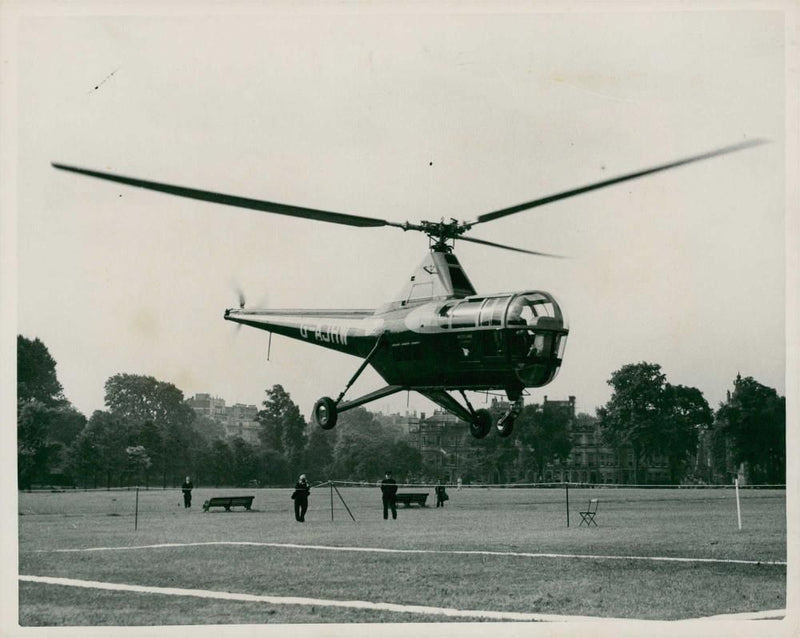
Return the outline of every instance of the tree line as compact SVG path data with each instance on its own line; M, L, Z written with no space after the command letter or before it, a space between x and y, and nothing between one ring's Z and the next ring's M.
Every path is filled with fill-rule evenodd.
M336 429L327 431L308 425L291 397L280 384L267 389L258 415L259 441L249 442L240 437L225 438L221 423L196 414L177 387L149 376L119 373L105 383L105 410L97 410L87 419L67 401L56 375L56 363L41 340L17 336L18 487L66 484L92 489L136 485L155 487L177 486L187 474L200 486L291 485L300 473L307 473L312 481L332 479L374 481L390 467L397 477L409 480L436 480L437 462L425 456L404 429L360 407L342 414ZM626 365L611 375L612 398L593 415L571 415L555 404L527 405L517 419L515 437L491 437L478 441L466 435L458 467L466 481L502 482L508 476L540 481L546 466L567 461L574 444L569 432L577 424L598 423L607 446L631 449L634 459L634 473L657 457L667 458L671 482L680 483L695 472L699 448L720 468L745 463L752 482L785 483L785 399L751 378L737 377L726 400L715 413L697 389L668 383L658 364L642 363Z

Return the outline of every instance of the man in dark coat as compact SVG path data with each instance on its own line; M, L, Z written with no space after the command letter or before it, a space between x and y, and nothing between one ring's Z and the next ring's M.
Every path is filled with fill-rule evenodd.
M393 519L397 519L396 500L397 486L396 482L392 477L392 473L388 470L385 474L385 478L381 481L381 485L383 508L383 518L388 521L388 511L391 509Z
M189 476L186 476L185 480L181 487L183 495L184 503L185 508L191 508L191 503L193 484Z
M310 487L307 482L305 474L301 474L295 488L295 492L291 495L294 502L295 519L299 522L304 522L305 518L304 518L308 508L308 500L310 492Z
M446 492L446 488L441 479L439 479L435 487L436 507L444 507L444 502L449 498Z

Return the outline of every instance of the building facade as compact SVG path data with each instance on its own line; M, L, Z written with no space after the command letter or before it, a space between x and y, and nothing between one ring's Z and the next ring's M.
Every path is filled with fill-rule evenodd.
M565 400L551 400L545 395L542 404L535 405L539 409L546 407L564 410L568 416L568 433L573 447L565 460L548 463L533 482L551 483L622 484L667 484L670 478L665 457L656 457L648 460L647 466L640 463L638 470L634 466L634 456L630 446L612 447L604 442L602 429L597 419L586 415L577 416L575 396L570 396ZM442 410L436 410L432 415L406 416L409 438L420 451L424 467L436 477L452 484L463 478L467 453L474 448L466 424L455 416ZM504 468L508 482L530 481L530 469L515 465ZM495 419L510 407L508 403L494 398L489 408ZM496 475L488 474L478 480L491 484L496 481ZM522 445L516 440L515 445Z
M409 435L419 451L422 459L423 467L428 468L428 472L434 475L428 479L440 479L447 483L455 483L461 476L461 466L463 462L463 450L464 436L471 436L468 432L465 423L455 416L443 410L436 410L430 417L423 413L409 422Z
M255 444L259 442L259 435L260 425L257 419L258 409L256 405L236 404L227 407L225 400L218 397L213 397L209 394L201 393L185 401L191 407L198 416L203 416L211 419L222 425L226 438L240 437L249 443Z

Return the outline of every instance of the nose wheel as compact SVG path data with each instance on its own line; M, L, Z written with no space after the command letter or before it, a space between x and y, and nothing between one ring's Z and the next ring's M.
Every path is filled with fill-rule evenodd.
M498 419L495 427L499 436L504 438L510 436L513 430L516 419L522 408L522 401L521 397L516 400L511 408Z
M512 433L515 422L515 417L510 412L501 416L498 420L495 427L499 436L503 438L508 437Z

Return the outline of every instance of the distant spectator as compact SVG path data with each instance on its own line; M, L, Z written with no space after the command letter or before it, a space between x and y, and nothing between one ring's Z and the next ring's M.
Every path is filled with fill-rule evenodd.
M298 481L295 486L295 489L291 497L294 501L294 508L296 521L300 522L304 522L306 513L308 508L308 501L310 490L305 474L301 474Z
M397 486L396 482L392 477L392 473L388 470L385 474L385 478L381 482L381 486L383 509L383 518L388 521L388 513L391 508L392 519L397 519L396 500Z
M185 480L181 487L183 495L184 505L185 508L190 508L191 506L193 484L189 476L186 476Z
M449 499L449 497L446 492L445 485L443 484L441 479L439 479L436 484L435 489L436 507L443 507L445 501Z

